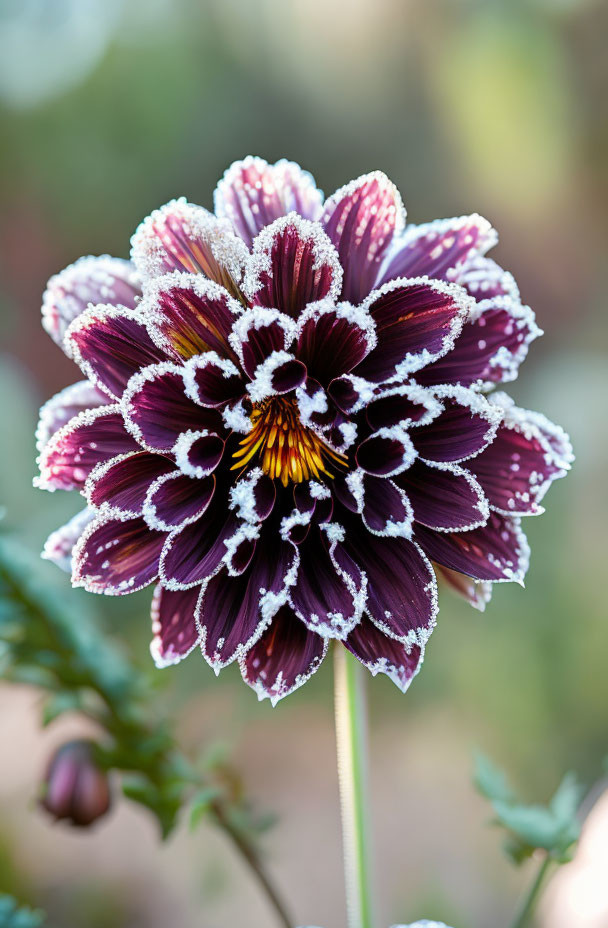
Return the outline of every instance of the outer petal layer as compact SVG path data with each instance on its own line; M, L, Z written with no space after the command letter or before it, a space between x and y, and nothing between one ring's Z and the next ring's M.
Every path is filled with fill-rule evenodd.
M422 277L395 280L370 294L364 305L375 322L378 338L376 347L357 369L356 374L377 383L397 377L404 378L440 357L452 348L472 305L471 299L461 288Z
M218 217L229 219L235 229L249 247L254 238L263 228L282 216L294 211L306 219L316 220L321 213L322 193L316 188L313 177L294 163L282 159L272 166L260 158L250 156L231 165L218 184L214 196L215 211Z
M142 307L152 338L168 356L180 361L213 350L220 357L236 360L227 338L241 309L224 288L200 276L177 271L163 276L148 285Z
M80 381L65 388L56 394L41 407L38 425L36 431L37 450L41 451L56 432L70 421L76 415L86 410L109 404L109 398L88 381Z
M518 519L505 517L492 511L486 525L471 531L441 534L417 525L415 537L430 559L443 566L467 575L474 579L498 582L511 581L522 583L529 565L529 546Z
M72 573L72 558L73 548L81 535L96 515L95 511L88 506L79 512L62 527L52 532L45 543L42 555L44 559L51 561L68 573Z
M42 312L42 324L53 340L63 347L63 338L68 327L90 304L109 303L135 309L137 299L141 293L139 278L134 267L130 262L104 255L99 257L83 257L50 279L43 297Z
M90 473L97 465L118 455L138 450L138 446L133 437L125 430L122 417L117 406L102 406L95 409L87 410L77 415L54 435L44 448L39 458L40 476L34 480L38 487L49 490L62 489L82 489Z
M373 676L382 673L388 676L403 693L407 690L413 678L418 672L422 664L424 654L423 649L416 645L409 648L398 641L385 635L367 619L363 618L350 634L344 643L357 659L366 666Z
M379 284L400 277L411 277L423 274L436 279L454 279L454 272L473 256L482 255L497 243L497 234L486 219L476 214L450 219L441 220L421 225L410 225L399 239L394 240L389 258L379 277Z
M331 241L318 223L307 221L293 212L269 225L254 240L252 253L247 270L244 285L245 293L253 303L270 308L275 308L296 319L307 304L328 297L335 299L341 291L343 273L338 254Z
M155 589L151 611L153 638L150 647L156 666L160 668L178 663L192 651L198 642L199 636L194 614L199 592L198 587L185 591L168 591L159 584Z
M284 606L274 618L271 625L240 661L243 679L257 692L260 699L269 698L273 705L305 683L319 667L327 652L328 640L308 630L288 606Z
M72 582L74 586L82 586L90 592L120 595L131 593L148 585L157 578L160 554L165 536L159 532L151 531L143 519L139 518L125 521L101 517L90 524L81 537L74 550Z
M434 627L438 610L435 576L431 566L418 546L404 538L374 538L373 542L356 532L353 525L353 530L347 532L345 545L352 558L366 574L368 581L368 595L365 608L373 624L384 633L408 646L414 644L424 646Z
M417 378L419 382L428 385L447 383L456 383L468 386L475 384L488 386L494 383L514 380L517 376L520 365L527 355L530 343L542 333L536 324L533 311L505 295L479 302L473 309L451 351L418 373Z
M471 469L477 477L494 509L508 515L534 515L542 512L541 501L553 481L564 476L570 467L573 457L569 440L563 430L542 416L517 407L503 393L491 398L496 408L501 408L504 402L504 418L491 445L471 463Z
M182 198L171 202L154 212L142 222L132 238L132 258L144 280L177 271L201 274L226 288L235 296L240 296L239 286L247 256L247 250L242 241L234 233L229 223L218 219L202 207L188 203Z
M341 264L344 270L343 298L357 304L366 297L375 285L380 265L395 232L400 232L405 222L405 212L401 198L396 188L381 171L362 176L336 191L326 202L321 220L330 238L338 250Z
M120 398L131 376L147 365L166 360L166 353L152 341L140 313L105 305L98 305L90 308L79 316L69 328L65 337L66 352L74 358L90 381L113 398Z

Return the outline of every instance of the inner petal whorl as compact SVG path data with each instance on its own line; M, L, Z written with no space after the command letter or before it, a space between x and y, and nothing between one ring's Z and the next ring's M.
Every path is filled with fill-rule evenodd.
M321 474L333 478L329 465L343 469L347 466L346 457L330 448L316 433L301 422L297 403L293 397L274 396L254 405L250 418L252 425L251 431L240 441L238 450L232 455L236 461L231 470L243 469L258 455L261 468L271 479L280 479L283 485L287 486L290 480L297 483L314 478L319 479Z

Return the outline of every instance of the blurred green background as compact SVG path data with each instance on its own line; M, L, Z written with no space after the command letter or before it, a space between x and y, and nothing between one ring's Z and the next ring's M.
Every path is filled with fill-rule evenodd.
M49 532L79 508L78 499L32 490L36 409L49 395L80 376L40 328L39 305L47 277L84 253L128 255L129 236L144 215L178 194L211 208L214 185L230 162L247 154L292 158L311 171L326 194L366 170L382 169L398 184L413 222L478 210L497 226L502 240L493 256L513 273L547 335L535 345L512 393L521 405L540 409L570 430L578 457L573 474L550 491L545 516L526 522L533 555L526 591L499 585L483 617L444 593L438 627L429 643L425 667L405 698L383 678L371 682L373 788L382 924L429 915L463 926L504 924L523 879L502 861L497 836L485 827L487 811L470 786L471 751L477 745L507 767L531 797L549 795L567 767L594 779L606 750L606 548L607 252L608 58L605 53L608 5L591 0L17 0L0 0L0 327L0 495L7 525L37 551ZM207 829L192 839L184 829L162 849L146 815L125 807L84 837L51 826L30 807L46 755L71 723L40 733L35 693L0 687L0 887L47 909L54 925L66 928L154 928L228 925L267 926L270 918L254 887L221 839ZM330 665L275 710L257 701L232 667L218 679L195 653L180 667L165 671L167 701L177 709L185 745L218 737L232 744L253 794L282 817L267 841L269 861L302 923L343 926L339 828L333 755ZM83 609L94 610L147 662L149 594L104 602L79 591ZM546 920L546 928L598 928L608 925L606 921ZM49 583L70 582L49 569Z

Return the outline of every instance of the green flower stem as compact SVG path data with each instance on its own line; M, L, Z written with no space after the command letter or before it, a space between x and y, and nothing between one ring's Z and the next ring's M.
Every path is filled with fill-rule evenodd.
M343 842L348 928L374 928L369 858L370 844L367 801L368 797L367 768L367 723L363 673L362 665L339 643L334 646L335 668L335 710L338 772L342 814Z
M535 878L512 925L512 928L526 928L536 903L542 886L546 877L551 864L551 857L547 854L544 858Z

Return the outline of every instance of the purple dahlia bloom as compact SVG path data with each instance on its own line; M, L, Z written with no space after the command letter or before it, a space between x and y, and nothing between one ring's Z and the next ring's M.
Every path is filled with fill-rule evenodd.
M324 201L311 176L292 163L248 158L230 167L215 192L215 215L184 200L172 201L146 218L132 238L131 261L86 257L50 280L43 304L44 326L86 376L44 405L38 430L40 487L79 490L88 507L48 540L44 555L72 569L72 582L94 592L121 596L154 583L152 652L159 667L178 662L197 646L215 671L238 659L244 681L274 703L306 681L322 662L331 639L340 640L373 674L384 672L404 691L419 668L437 613L437 575L482 610L496 581L522 581L529 561L520 517L539 513L546 489L571 466L572 451L565 433L542 416L519 408L494 386L514 379L531 341L540 334L531 310L521 303L515 281L485 254L496 242L496 232L478 215L408 226L399 192L382 172L361 176Z

